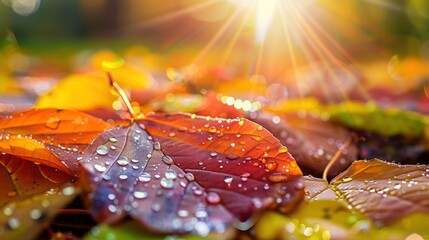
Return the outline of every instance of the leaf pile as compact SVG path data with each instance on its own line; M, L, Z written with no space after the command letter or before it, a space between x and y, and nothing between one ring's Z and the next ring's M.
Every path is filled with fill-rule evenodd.
M61 80L55 88L38 99L36 108L0 117L0 179L3 184L0 193L0 238L25 239L42 236L96 239L112 236L119 238L154 238L175 237L189 239L205 237L209 239L229 238L244 239L409 239L429 238L429 233L423 224L429 213L429 176L428 159L429 119L423 114L354 101L328 104L313 98L288 99L264 96L264 89L269 88L262 79L251 79L248 91L242 91L248 82L242 79L226 81L216 86L204 81L204 89L196 83L202 79L188 72L203 74L201 69L168 70L154 81L138 66L120 61L109 63L109 75L128 89L126 93L111 79L111 86L115 87L121 98L112 93L108 82L101 73L100 59L117 57L108 52L99 52L83 68L88 72L71 75ZM84 236L72 231L64 233L55 228L55 217L64 214L84 214L92 217L97 223L79 223L93 229ZM74 203L74 209L66 209L70 202ZM81 90L82 84L91 87ZM99 93L100 98L91 97Z

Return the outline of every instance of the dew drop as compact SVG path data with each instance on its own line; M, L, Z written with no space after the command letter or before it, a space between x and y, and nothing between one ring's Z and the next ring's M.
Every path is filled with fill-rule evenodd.
M21 224L19 220L15 218L9 218L8 223L7 221L7 225L10 229L14 229L12 230L19 228L20 224Z
M194 227L196 233L201 236L206 236L210 233L210 229L208 225L204 222L197 222Z
M189 212L186 210L179 210L177 214L179 217L183 217L184 218L188 216L189 216Z
M211 127L207 130L211 133L216 133L217 130L215 126L209 126Z
M94 167L98 172L102 172L106 171L106 167L101 165L97 163L95 165L94 163Z
M96 150L97 154L102 155L107 155L109 150L108 149L105 145L101 145L99 146L98 146Z
M167 135L170 137L173 137L177 135L173 132L171 132Z
M186 173L185 176L187 180L191 182L195 180L195 178L193 174L191 173Z
M284 153L288 152L288 148L285 146L283 146L278 149L278 153Z
M57 129L59 125L60 121L60 119L58 117L54 116L55 117L51 117L45 122L45 126L48 128L53 129Z
M167 189L170 189L174 187L174 181L171 179L166 178L162 178L160 181L161 186Z
M221 199L220 195L214 192L209 192L206 197L206 201L211 204L219 204L221 200Z
M109 140L110 142L115 143L118 141L117 138L113 137L110 137Z
M120 176L119 174L119 178L122 180L124 180L128 179L128 175L122 174Z
M395 184L393 188L397 190L401 189L401 184Z
M168 169L165 173L165 177L168 179L172 179L173 180L177 178L177 173L172 169Z
M210 155L211 157L215 157L219 154L216 152L211 152Z
M265 168L271 171L276 169L278 165L275 161L267 161L265 164Z
M232 183L233 179L233 177L229 176L228 176L224 178L224 182L228 184L229 185Z
M143 172L138 178L139 181L145 183L145 182L149 182L152 178L150 174L146 172Z
M200 218L206 218L208 215L207 211L203 209L198 209L195 213L195 217L202 219Z
M76 191L75 187L71 186L69 186L65 187L62 191L63 195L68 196L69 196L73 195Z
M124 156L120 156L117 161L118 164L122 166L126 166L130 163L129 162L128 158Z
M33 209L30 213L30 215L31 219L36 220L37 220L41 219L43 214L41 213L43 212L38 209Z
M148 193L147 192L139 191L135 191L134 194L133 194L136 199L143 199L147 197L148 195Z
M167 164L170 165L172 165L174 163L171 157L163 155L165 156L162 157L162 161Z
M161 144L159 142L155 142L154 145L153 144L155 150L161 150Z

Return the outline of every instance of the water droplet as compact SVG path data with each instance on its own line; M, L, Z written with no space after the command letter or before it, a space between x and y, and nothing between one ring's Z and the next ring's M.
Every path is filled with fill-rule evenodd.
M43 214L41 213L43 212L38 209L33 209L30 213L30 215L31 219L36 220L37 220L41 219Z
M201 196L203 194L203 190L199 189L194 189L193 191L194 195L199 196Z
M228 154L227 153L226 158L230 160L235 160L239 158L238 156L232 153Z
M272 122L275 124L279 124L281 119L280 118L279 116L275 116L272 118Z
M102 172L106 171L106 167L103 166L97 163L95 165L94 163L94 167L98 172Z
M173 137L177 135L173 132L171 132L167 135L170 137Z
M209 192L206 197L206 201L211 204L219 204L221 200L221 199L220 195L214 192Z
M136 163L140 162L139 161L138 159L131 159L131 162Z
M171 179L166 178L162 178L160 181L161 186L165 188L170 189L174 187L174 181Z
M177 173L172 169L168 169L165 173L165 177L168 179L172 179L173 180L177 178Z
M45 126L52 129L57 129L59 125L60 121L61 120L57 117L56 116L52 117L48 118L49 119L45 122Z
M162 157L162 161L167 164L170 165L172 165L174 163L171 157L163 155L165 156Z
M271 161L267 161L265 164L266 169L270 170L271 171L276 169L278 165L275 161L269 160Z
M208 225L204 222L197 222L194 227L196 233L201 236L206 236L210 233L210 229Z
M283 146L278 149L278 153L284 153L288 152L288 148L285 146Z
M195 178L193 174L191 173L186 173L185 176L187 180L191 182L195 180Z
M129 162L128 158L124 156L120 156L117 161L118 164L122 166L126 166L130 163Z
M152 178L150 174L146 172L143 172L138 178L138 180L141 182L145 182L143 183L148 182L152 179Z
M206 218L208 215L207 211L203 209L199 208L201 209L198 209L195 213L195 217L202 219L200 218Z
M11 229L13 230L18 228L20 225L21 224L19 220L15 218L9 218L8 223L7 221L7 226Z
M97 154L102 155L107 155L109 150L108 149L105 145L100 145L96 150Z
M229 185L232 183L233 179L233 177L229 176L228 176L224 178L224 182L228 184Z
M215 157L219 154L216 152L211 152L210 155L211 157Z
M159 142L155 142L154 145L153 144L155 150L161 150L161 144Z
M273 174L269 175L268 180L270 180L272 182L281 182L286 181L288 180L288 176L282 173L277 172L275 173L271 173Z
M240 119L238 123L239 126L245 125L243 124L245 123L244 119Z
M216 133L217 130L215 126L209 126L211 127L207 130L211 133Z
M118 210L117 209L114 205L110 205L109 204L108 209L110 212L114 213Z
M143 199L147 197L148 195L148 193L147 192L139 191L135 191L134 194L133 194L136 199Z
M397 183L399 184L395 184L393 188L397 190L399 190L401 188L401 184Z
M109 140L110 142L115 143L117 142L117 138L113 137L110 137Z
M128 179L128 175L122 174L120 176L119 174L119 178L122 180L124 180Z
M184 218L188 216L189 216L189 212L186 210L179 210L177 214L179 217L183 217Z
M63 188L62 192L65 196L69 196L73 195L76 191L75 187L71 186L66 186L68 187Z

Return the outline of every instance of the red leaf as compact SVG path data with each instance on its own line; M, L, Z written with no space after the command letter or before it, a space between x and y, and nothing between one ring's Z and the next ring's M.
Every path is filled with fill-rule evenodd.
M84 184L90 190L88 200L91 205L90 211L97 220L111 223L121 220L127 213L147 227L155 231L179 233L192 232L205 236L210 231L223 231L233 220L243 222L248 220L260 210L267 207L279 209L285 211L294 206L303 196L303 177L295 161L283 146L267 131L260 126L244 119L231 120L180 114L153 114L142 120L133 123L128 127L117 127L100 134L86 152L82 163L87 175L84 179L89 182Z
M2 183L2 187L0 190L0 206L4 205L5 203L22 199L27 198L32 195L41 193L58 186L72 179L73 177L59 170L43 165L37 165L30 161L24 160L8 154L0 155L0 180Z

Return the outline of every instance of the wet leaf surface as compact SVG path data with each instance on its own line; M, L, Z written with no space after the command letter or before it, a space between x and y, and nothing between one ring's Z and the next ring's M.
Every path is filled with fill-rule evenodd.
M60 208L64 207L77 196L80 190L71 184L66 184L61 187L53 188L49 190L30 197L12 202L2 207L0 214L0 239L10 239L21 240L34 239L43 229L50 220L54 218Z
M343 144L355 136L350 131L343 127L330 121L324 120L319 117L315 117L305 113L284 113L280 115L275 115L262 112L250 114L250 119L260 124L269 130L275 137L279 139L281 143L288 147L290 151L303 171L314 176L322 176L323 170ZM329 177L334 177L346 169L353 161L357 159L358 150L356 144L352 143L343 153L340 157L337 164L334 165L329 172Z
M2 183L2 187L0 190L0 207L7 203L31 197L33 195L42 193L52 188L57 187L68 181L73 180L72 176L57 169L43 165L37 165L30 161L24 160L8 154L0 155L0 178Z
M371 161L360 161L354 162L350 168L333 179L329 185L325 181L325 187L322 187L322 180L307 179L307 197L311 200L328 199L334 196L332 192L338 197L345 200L350 206L363 214L377 224L387 224L392 223L412 213L429 213L429 203L427 200L429 196L429 168L424 165L399 165L378 160Z
M111 125L99 119L83 113L65 110L47 109L34 109L1 118L0 119L0 151L9 154L44 165L58 169L71 175L78 175L80 170L78 166L77 158L81 152L85 149L95 136Z
M268 207L288 211L301 199L304 186L302 175L295 161L284 147L267 131L260 126L244 119L226 119L203 117L187 114L153 114L126 127L113 128L98 136L85 153L82 164L86 174L84 185L88 186L88 199L92 215L99 221L111 223L121 220L128 214L151 230L168 233L185 233L192 232L203 236L213 232L224 232L232 221L238 224L251 220L260 210Z

